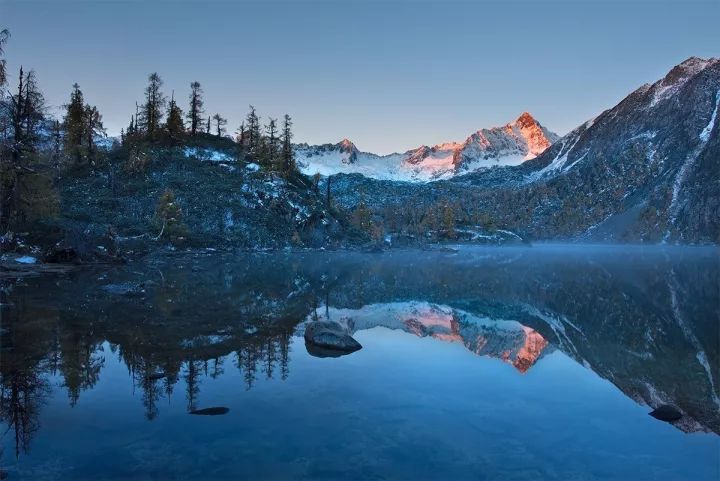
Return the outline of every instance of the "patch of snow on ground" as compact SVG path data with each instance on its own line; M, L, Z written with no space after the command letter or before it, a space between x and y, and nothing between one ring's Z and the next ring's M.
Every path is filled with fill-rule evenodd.
M225 162L234 161L234 158L230 155L221 151L210 149L201 149L194 147L186 147L182 150L186 158L195 158L202 161L219 162Z
M720 103L720 89L716 94L716 98L715 105L710 121L700 134L699 136L702 142L706 142L708 141L711 133L714 128L715 123L718 110Z
M15 259L15 262L23 264L34 264L38 261L35 257L29 256L22 256Z

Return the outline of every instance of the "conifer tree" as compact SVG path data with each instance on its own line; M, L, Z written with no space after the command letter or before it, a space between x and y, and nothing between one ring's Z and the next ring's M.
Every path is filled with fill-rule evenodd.
M57 119L52 122L52 129L51 133L52 141L52 165L54 172L55 178L59 177L59 171L61 166L62 136L62 131L60 122Z
M241 124L241 125L237 131L236 142L242 146L246 145L245 144L246 138L246 131L245 124L244 120Z
M169 105L167 119L165 126L165 130L171 142L177 142L181 138L185 131L185 127L183 121L182 111L174 100L174 94L173 92Z
M193 137L201 130L202 116L204 112L203 108L204 102L202 96L203 91L199 82L195 81L190 84L191 89L190 98L190 104L187 116L189 123L190 133Z
M86 145L88 161L92 164L96 159L96 153L95 136L106 136L106 132L102 121L102 117L97 108L86 104L85 107L84 132L86 139Z
M253 156L257 156L259 152L261 139L259 118L256 113L255 107L250 104L250 111L246 117L247 133L247 145L248 153Z
M66 112L63 120L64 138L64 149L66 154L77 167L86 162L91 163L95 160L96 149L95 137L106 135L102 121L102 117L96 107L85 103L82 91L76 82L71 93L70 102L65 106Z
M277 129L277 120L275 119L269 118L269 122L265 127L266 136L264 157L266 165L270 168L280 167L277 163L278 144Z
M292 144L292 139L293 135L291 130L292 126L292 121L290 116L286 114L284 117L282 136L282 148L281 153L282 169L286 174L296 169L294 154Z
M4 193L0 197L0 230L4 231L15 226L22 226L32 217L38 217L52 213L57 208L57 201L50 178L42 173L37 165L39 148L46 132L45 125L45 108L44 98L38 87L34 71L25 72L21 66L18 81L17 92L7 97L8 143L5 147L9 152L0 156L0 191Z
M0 89L4 86L7 80L6 71L6 61L3 57L4 53L4 46L10 36L8 29L4 29L0 31Z
M157 238L165 237L170 239L171 242L175 242L182 241L187 233L187 227L184 223L182 217L182 210L175 198L174 192L168 189L163 192L156 207L155 218L156 223L161 230Z
M84 154L82 146L84 138L85 130L84 124L86 115L84 97L79 85L75 83L70 97L70 101L66 106L66 112L64 118L63 125L65 133L64 142L64 149L66 154L75 165L80 165L83 160Z
M227 123L227 119L223 118L219 113L217 113L212 117L215 123L216 129L216 134L218 137L222 137L226 132L225 126Z
M209 115L207 119L206 129L206 133L209 134L211 133L211 118Z
M166 100L161 91L163 82L158 73L151 73L148 78L148 85L145 90L145 102L141 107L138 121L144 134L152 140L156 140L160 132L161 121L164 114L164 109Z

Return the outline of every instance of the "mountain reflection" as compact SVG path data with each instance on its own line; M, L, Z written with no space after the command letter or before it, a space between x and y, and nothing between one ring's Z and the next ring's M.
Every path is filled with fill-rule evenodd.
M553 350L547 341L540 333L515 321L483 318L445 306L415 301L409 302L367 305L359 309L341 309L326 307L313 313L306 321L329 319L343 324L352 332L380 327L402 330L421 337L431 337L443 341L460 343L476 355L500 359L514 366L519 372L524 373L543 355Z
M229 370L240 370L247 390L262 379L281 381L290 377L292 340L309 320L327 318L345 323L353 332L382 327L461 344L477 356L497 358L523 374L556 349L608 380L635 401L653 407L668 403L677 405L686 415L678 429L720 433L718 291L719 270L715 250L637 251L630 257L607 250L585 251L519 249L471 250L456 255L433 252L401 252L379 255L320 253L232 256L193 254L154 259L105 273L82 269L68 276L0 280L0 356L0 419L15 440L16 454L29 449L32 436L40 429L39 416L53 389L50 379L57 375L72 407L101 380L108 357L116 357L128 368L128 388L138 391L148 421L162 415L162 400L181 390L188 411L195 410L205 379L220 377ZM112 295L101 286L122 282L143 283L144 295L137 297Z

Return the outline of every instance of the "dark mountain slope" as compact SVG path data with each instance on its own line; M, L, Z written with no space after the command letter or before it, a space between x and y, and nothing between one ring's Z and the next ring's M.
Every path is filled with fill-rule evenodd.
M539 239L573 239L595 241L714 243L720 241L720 153L717 120L720 98L720 60L691 58L673 68L662 80L640 87L615 106L570 132L537 157L518 166L487 169L444 181L411 188L406 184L387 182L379 184L361 177L347 177L336 183L336 194L342 205L351 206L358 201L357 192L363 192L376 213L411 206L426 205L443 199L460 207L457 222L470 222L479 217L492 218L493 224Z

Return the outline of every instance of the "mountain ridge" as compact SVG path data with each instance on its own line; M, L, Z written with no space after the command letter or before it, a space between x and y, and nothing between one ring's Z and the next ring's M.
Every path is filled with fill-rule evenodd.
M333 175L339 173L359 173L368 177L382 180L427 181L449 178L459 174L496 166L517 165L540 154L560 137L543 126L529 112L523 112L517 119L502 126L480 129L471 134L462 142L445 142L431 146L423 145L411 150L383 155L360 151L353 142L346 138L335 144L310 145L305 143L294 145L300 169L307 174Z

